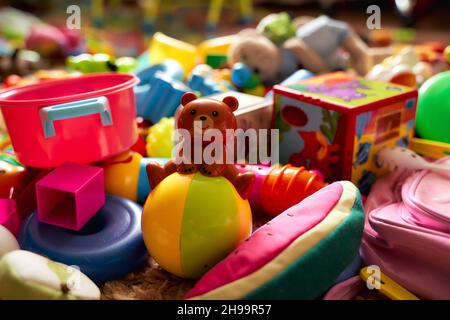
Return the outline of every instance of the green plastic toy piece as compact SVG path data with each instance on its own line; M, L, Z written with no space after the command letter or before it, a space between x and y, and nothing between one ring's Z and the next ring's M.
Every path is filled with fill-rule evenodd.
M290 38L294 37L296 33L296 29L288 13L283 12L276 14L272 14L262 19L258 25L257 30L269 39L276 44L280 44Z

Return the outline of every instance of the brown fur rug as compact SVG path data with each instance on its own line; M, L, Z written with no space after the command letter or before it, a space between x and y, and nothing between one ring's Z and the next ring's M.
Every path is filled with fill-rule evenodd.
M124 279L107 282L101 287L102 297L103 300L175 300L182 299L187 292L195 285L196 280L188 280L177 277L164 270L151 258L149 258L146 265L141 269L127 275ZM268 217L260 215L254 215L253 230L255 230L268 221Z

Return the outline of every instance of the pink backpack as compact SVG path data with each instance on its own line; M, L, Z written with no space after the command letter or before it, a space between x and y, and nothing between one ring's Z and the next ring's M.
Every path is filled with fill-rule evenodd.
M361 250L363 258L368 265L378 265L381 271L407 289L419 296L426 299L450 299L450 175L440 175L424 170L411 174L395 172L377 181L365 203L366 219ZM437 161L441 163L450 163L450 156Z

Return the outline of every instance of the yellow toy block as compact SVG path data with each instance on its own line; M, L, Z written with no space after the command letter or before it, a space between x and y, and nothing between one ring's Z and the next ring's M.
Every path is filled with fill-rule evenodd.
M450 156L450 144L447 143L428 140L424 139L414 138L411 141L411 149L423 156L435 159L436 160L446 156Z
M207 40L201 43L198 47L198 53L202 61L206 61L206 56L209 54L227 54L230 47L232 43L236 41L236 35L230 35L228 36L219 37Z
M182 66L186 75L187 75L196 64L197 60L197 48L190 44L170 37L160 32L156 32L153 37L150 46L150 64L157 64L162 62L167 59L173 59L178 61Z

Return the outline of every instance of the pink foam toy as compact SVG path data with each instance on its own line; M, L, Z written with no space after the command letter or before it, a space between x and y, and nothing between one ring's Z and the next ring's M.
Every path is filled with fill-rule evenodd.
M6 228L13 234L17 236L20 227L21 219L17 211L16 204L15 200L11 199L0 199L0 225L2 225Z
M47 175L36 184L37 207L39 221L45 223L69 229L78 231L95 215L98 210L102 208L105 202L104 174L102 168L86 165L70 163L65 163Z

